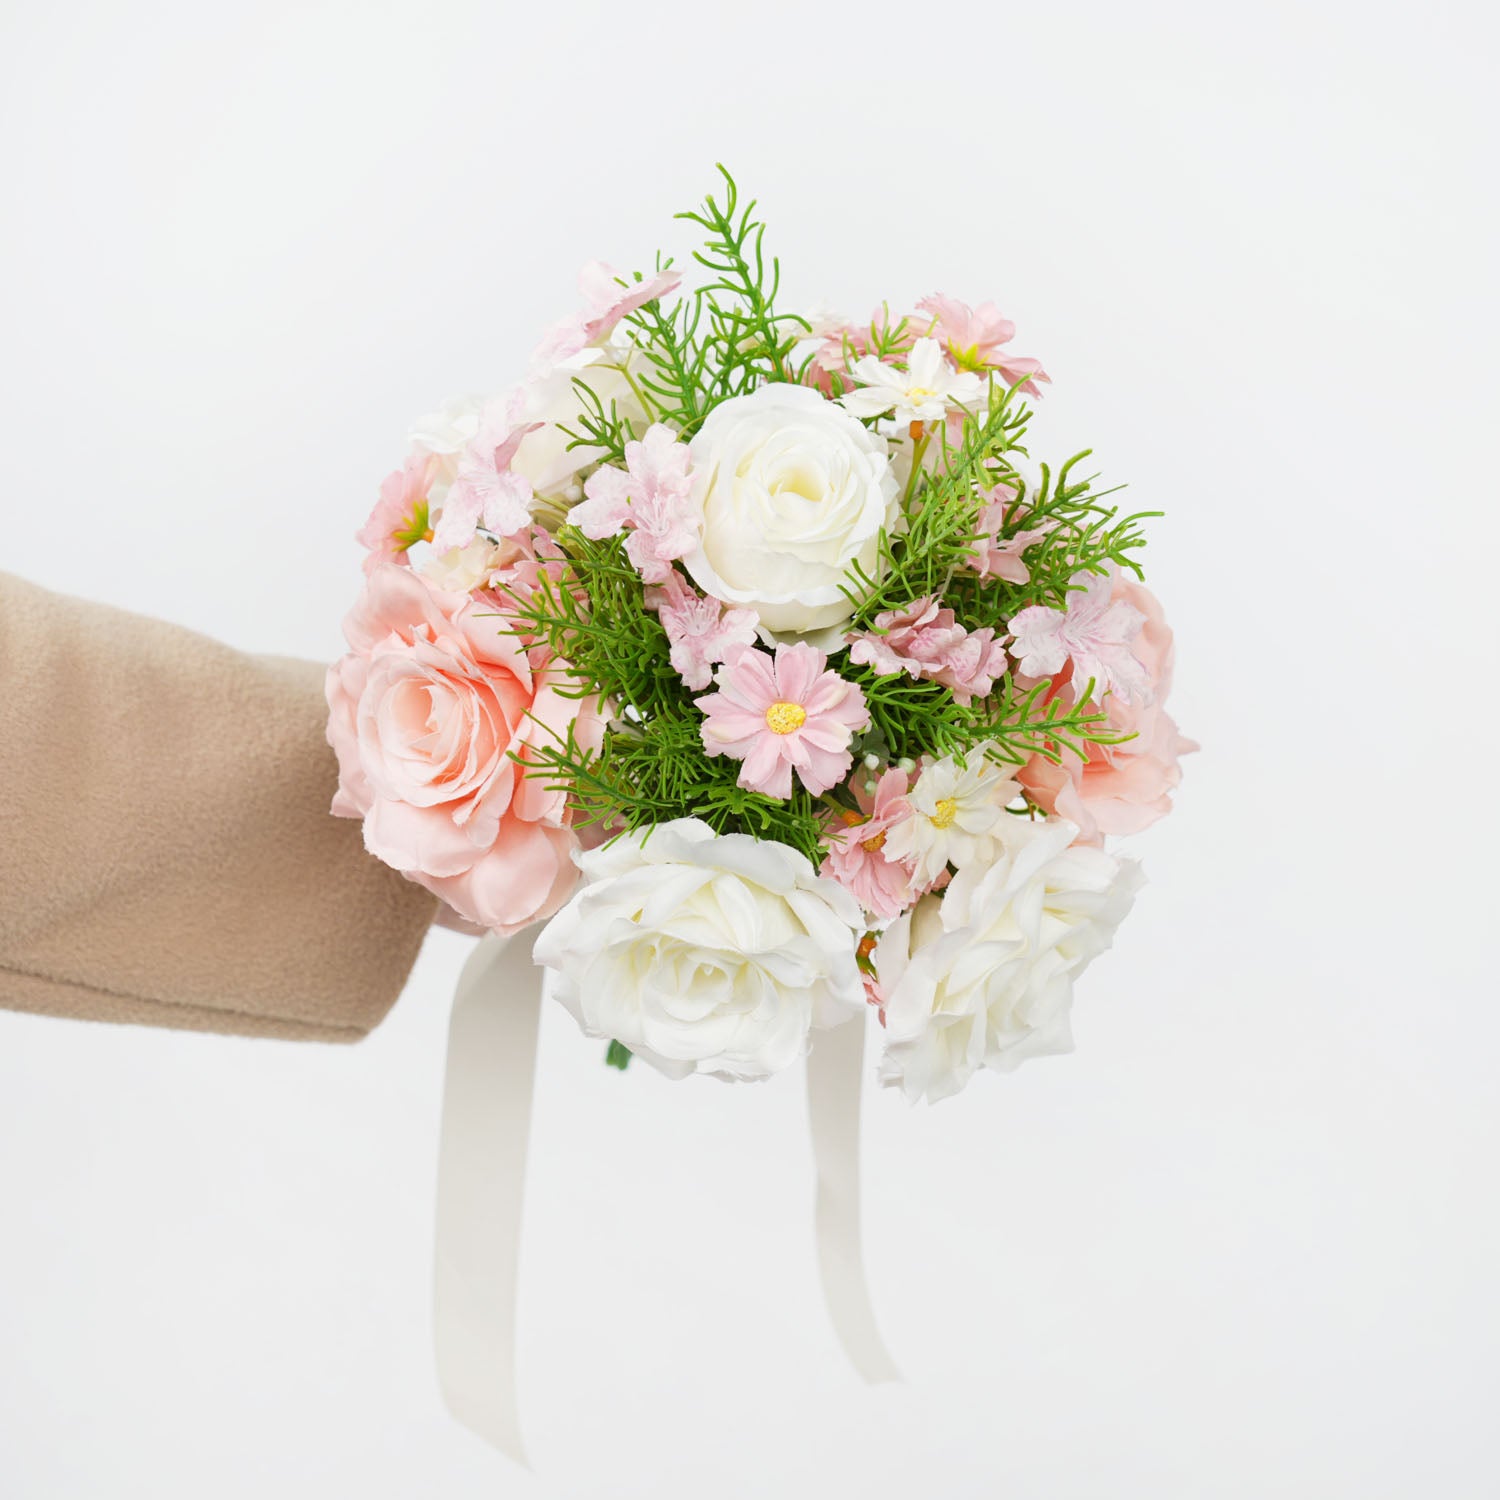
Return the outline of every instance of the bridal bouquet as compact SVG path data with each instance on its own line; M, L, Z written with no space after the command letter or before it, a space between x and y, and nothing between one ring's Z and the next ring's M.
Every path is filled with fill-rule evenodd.
M504 396L461 400L417 424L364 529L366 587L345 623L350 652L328 673L329 735L341 768L335 813L362 819L367 848L479 926L504 935L545 920L533 953L555 973L554 991L620 1067L634 1054L672 1075L766 1076L804 1055L812 1033L876 1006L886 1039L880 1075L915 1099L953 1094L976 1072L1067 1048L1073 981L1110 942L1140 883L1137 867L1103 847L1165 814L1187 743L1165 711L1173 637L1140 577L1141 515L1122 514L1072 460L1035 465L1025 447L1029 408L1047 374L1008 348L1015 329L995 308L929 295L903 316L883 306L865 323L779 310L779 267L763 250L763 228L726 173L724 193L684 216L704 233L690 279L667 258L635 275L592 264L582 275L583 308L545 334L524 381Z

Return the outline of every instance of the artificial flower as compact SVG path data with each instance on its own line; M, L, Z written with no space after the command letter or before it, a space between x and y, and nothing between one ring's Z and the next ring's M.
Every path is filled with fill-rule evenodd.
M924 765L906 797L911 815L895 825L887 837L887 855L907 863L921 886L931 886L951 864L960 869L989 861L997 851L1002 825L1012 818L1005 808L1021 794L1010 773L989 760L982 745L973 747L963 762L952 756L937 758Z
M1024 482L1027 494L1034 494L1039 487L1017 477L1016 483L1001 480L979 493L983 502L979 515L980 539L968 565L983 578L997 578L1013 584L1022 585L1030 581L1030 571L1024 559L1025 551L1048 535L1048 525L1010 530L1018 519L1025 519L1022 495L1017 491ZM1013 462L1021 462L1018 456Z
M1146 691L1139 700L1112 694L1103 700L1104 727L1118 743L1087 742L1084 758L1062 746L1060 763L1036 754L1015 775L1038 806L1076 823L1085 842L1102 842L1104 835L1127 835L1142 831L1171 810L1171 794L1181 779L1179 757L1198 747L1183 735L1164 709L1173 674L1174 642L1159 602L1143 584L1119 575L1113 584L1113 598L1139 611L1145 620L1132 648L1146 675ZM1065 685L1057 684L1052 691L1061 693Z
M535 745L555 743L571 727L577 743L597 747L603 726L592 700L580 700L566 664L555 660L537 668L518 639L501 629L489 604L433 588L411 569L386 564L371 572L363 597L344 621L350 652L328 670L329 738L339 764L339 787L332 809L336 815L361 818L369 851L438 895L465 919L498 932L512 932L558 909L577 879L572 857L578 846L563 792L525 770Z
M869 418L890 414L903 426L919 422L942 422L952 408L966 408L977 402L985 382L973 372L956 370L945 358L938 342L929 338L918 339L907 354L905 371L872 355L865 355L850 368L850 376L861 384L839 398L844 407L856 417Z
M655 610L669 640L669 661L686 686L698 692L710 686L714 665L722 661L733 646L754 644L758 621L752 610L725 608L719 601L696 593L675 569L670 569L662 585L644 590L645 607Z
M698 588L729 605L753 609L768 632L790 635L836 630L849 620L853 607L844 591L851 566L872 574L880 568L880 532L899 529L899 501L885 440L867 429L836 404L801 385L773 383L715 406L689 444L694 476L693 498L701 518L701 540L683 562Z
M1071 1049L1070 1015L1074 980L1112 943L1114 932L1129 910L1142 880L1138 866L1073 842L1077 830L1063 820L1012 820L994 863L961 869L939 899L928 895L884 932L874 953L888 1039L881 1070L882 1082L900 1087L910 1099L937 1100L958 1092L980 1066L1007 1072L1029 1058Z
M1014 643L1009 647L1022 673L1033 678L1051 677L1071 663L1067 692L1075 700L1091 681L1095 698L1112 692L1133 700L1145 699L1151 691L1147 671L1131 649L1145 622L1144 614L1123 598L1115 598L1111 575L1084 572L1073 579L1065 611L1043 606L1029 606L1009 621Z
M854 325L831 315L812 318L808 337L823 340L809 362L805 379L829 398L835 395L834 384L836 377L841 391L849 388L848 368L851 363L873 352L878 344L887 359L904 359L916 337L907 319L892 322L889 307L883 306L876 309L867 325Z
M368 550L363 567L367 574L384 561L409 565L408 550L419 541L430 540L429 493L436 465L431 454L419 451L410 455L401 468L391 473L381 484L377 501L365 525L355 539Z
M882 676L904 672L913 678L926 678L948 686L959 703L967 706L976 697L987 697L1006 668L1005 642L996 640L991 626L972 632L957 624L954 609L940 606L936 596L927 596L899 610L883 611L875 617L874 631L851 636L850 660L871 666Z
M556 972L555 994L588 1034L616 1040L672 1077L699 1071L743 1079L766 1077L805 1054L811 1030L857 1016L865 1001L854 946L862 924L857 902L792 847L739 834L717 835L702 821L686 818L663 823L579 856L584 885L538 936L533 956Z
M536 424L522 421L520 401L514 396L503 402L492 403L480 416L478 429L459 455L456 475L446 493L434 531L433 546L440 552L468 546L480 525L497 537L513 534L530 525L532 489L525 477L513 471L510 465L521 442Z
M956 299L935 294L919 300L917 307L929 320L924 332L938 341L958 368L978 373L997 370L1008 385L1019 385L1021 392L1035 397L1041 394L1036 381L1051 382L1037 359L1009 354L1003 347L1014 337L1015 324L1001 316L994 302L987 302L974 309Z
M692 503L688 449L666 425L653 424L642 439L624 444L625 470L612 465L600 465L585 484L586 500L572 510L567 519L588 537L597 539L629 531L624 550L645 583L662 585L672 572L672 562L689 554L698 544L702 518Z
M890 767L878 778L873 795L856 788L859 812L846 811L824 836L827 852L819 870L848 890L876 922L895 918L914 900L917 893L911 869L893 855L888 846L890 830L912 815L906 796L909 774L897 767Z
M582 311L555 324L533 353L532 370L535 375L547 375L563 361L608 338L625 316L675 290L681 283L680 273L665 270L647 278L632 280L600 261L589 261L581 270L577 285L586 305Z
M596 409L615 412L620 421L640 431L650 421L637 389L640 382L651 379L652 365L637 350L608 348L585 350L560 362L550 373L528 379L518 389L521 422L536 424L522 440L512 457L511 468L533 487L533 513L559 516L584 497L580 475L606 456L603 449L585 440L583 418Z
M462 453L478 432L481 416L492 404L488 398L476 395L467 395L448 400L440 409L418 418L408 433L408 439L418 452L428 455L431 463L428 498L433 511L440 507L457 472Z
M806 790L817 796L842 779L853 762L848 747L853 733L868 726L869 716L862 690L826 667L827 656L807 644L778 645L774 658L756 647L732 647L715 676L718 691L695 700L705 716L700 732L706 754L731 756L742 761L738 785L783 800L791 795L793 768Z
M419 570L424 578L438 590L454 593L468 593L485 585L498 562L500 551L499 544L482 535L476 535L465 545L440 552L435 549L425 560Z

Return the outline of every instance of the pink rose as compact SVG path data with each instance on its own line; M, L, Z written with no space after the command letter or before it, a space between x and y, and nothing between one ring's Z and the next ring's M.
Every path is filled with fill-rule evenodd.
M565 734L570 723L580 744L597 745L602 726L594 705L558 694L568 683L566 664L555 660L537 667L488 602L435 589L413 570L387 563L371 571L364 594L344 622L350 652L328 670L329 739L339 762L340 784L331 809L336 815L363 818L365 844L372 853L442 898L465 919L506 934L557 911L577 881L572 855L578 846L564 792L549 788L510 757Z
M1117 576L1111 597L1137 609L1146 619L1131 648L1144 670L1149 689L1142 701L1131 701L1119 694L1109 694L1104 703L1109 728L1136 737L1116 746L1090 745L1086 761L1067 751L1060 766L1037 754L1017 774L1017 779L1043 808L1078 825L1081 842L1100 843L1104 835L1128 835L1145 829L1171 810L1170 794L1181 779L1178 757L1199 747L1181 735L1164 706L1171 684L1174 655L1173 637L1158 601L1143 584ZM1060 691L1072 669L1068 667L1054 679L1054 691Z

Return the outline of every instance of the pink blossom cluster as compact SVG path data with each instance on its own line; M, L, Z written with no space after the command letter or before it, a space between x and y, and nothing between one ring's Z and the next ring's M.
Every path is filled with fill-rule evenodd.
M655 423L641 440L625 444L626 470L602 464L585 483L586 500L572 510L569 519L584 535L596 540L626 531L625 553L646 584L664 585L673 572L671 564L695 549L700 529L692 507L688 449L670 428Z
M1006 665L1005 643L990 626L971 633L957 623L954 609L939 605L936 596L928 596L900 609L877 614L874 631L851 636L850 659L856 663L871 665L881 675L907 674L941 683L951 690L957 702L966 706L976 697L988 697Z

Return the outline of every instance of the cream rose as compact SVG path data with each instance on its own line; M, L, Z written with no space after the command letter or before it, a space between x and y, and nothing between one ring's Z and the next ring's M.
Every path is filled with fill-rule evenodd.
M874 952L888 1035L881 1081L900 1086L910 1098L941 1099L959 1091L980 1066L1007 1072L1030 1057L1069 1050L1073 981L1112 941L1114 932L1129 910L1142 878L1136 864L1072 842L1078 830L1062 819L1032 822L1011 817L995 864L962 868L941 896L929 895L884 932Z
M762 1078L789 1065L806 1052L811 1028L829 1026L858 1013L865 1002L854 950L863 921L856 901L791 847L738 834L718 835L698 819L680 818L577 857L586 883L545 928L534 945L535 958L556 972L555 993L589 1035L617 1040L673 1078L701 1071L736 1078Z
M774 383L716 406L689 444L695 478L694 503L702 517L702 543L683 562L701 590L727 604L756 610L765 629L786 635L837 630L853 612L841 588L854 562L873 574L878 564L880 531L895 527L899 512L897 480L890 466L887 441L815 391L798 385Z

